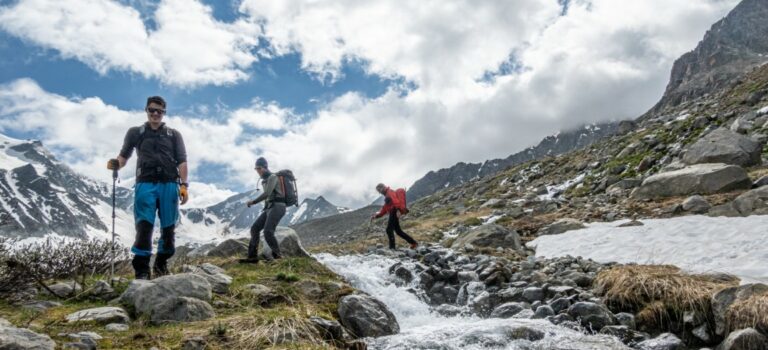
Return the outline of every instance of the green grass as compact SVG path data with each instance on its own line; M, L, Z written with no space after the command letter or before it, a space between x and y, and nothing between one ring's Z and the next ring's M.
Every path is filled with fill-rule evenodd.
M79 300L64 300L62 306L39 312L25 310L0 300L0 317L9 320L12 324L51 336L60 345L73 341L57 334L93 331L105 337L98 344L100 349L147 349L151 347L162 349L180 349L183 340L193 336L204 337L208 343L207 349L325 349L331 347L321 341L307 320L312 316L319 316L328 319L337 319L338 298L355 291L338 276L318 262L310 258L286 258L275 262L246 265L237 264L234 259L215 259L211 262L224 268L234 278L228 294L214 296L213 302L224 301L224 306L215 307L216 317L212 320L180 324L151 325L146 319L133 320L127 332L108 332L103 325L89 324L68 324L65 319L68 314L88 308L108 306L105 301ZM282 298L277 302L266 307L254 302L244 290L247 284L264 284ZM296 283L305 280L315 280L323 290L319 296L311 297L304 295ZM270 339L275 339L275 335L285 330L300 334L299 340L290 343L272 344ZM126 287L121 285L120 291Z

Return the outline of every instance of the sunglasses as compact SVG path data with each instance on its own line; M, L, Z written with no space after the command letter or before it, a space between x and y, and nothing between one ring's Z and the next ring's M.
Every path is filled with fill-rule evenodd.
M148 108L147 111L149 114L153 114L158 113L156 114L164 115L166 112L167 111L163 109L153 108Z
M256 170L265 169L262 167L256 166L258 167L253 168Z

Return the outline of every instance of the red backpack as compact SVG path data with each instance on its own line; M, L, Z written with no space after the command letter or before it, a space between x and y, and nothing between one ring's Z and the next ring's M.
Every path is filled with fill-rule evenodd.
M399 206L398 208L403 215L407 214L409 211L407 207L406 195L406 191L402 188L398 188L395 192Z

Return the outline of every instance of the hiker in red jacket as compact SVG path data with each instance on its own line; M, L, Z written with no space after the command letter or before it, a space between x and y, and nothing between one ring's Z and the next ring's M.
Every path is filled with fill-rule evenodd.
M371 220L372 221L387 214L389 215L386 231L389 242L389 248L394 250L396 248L394 232L409 243L411 249L415 249L419 245L416 241L402 230L399 221L399 216L408 212L405 201L404 190L400 197L395 191L381 183L376 186L376 190L385 197L385 203L379 212L372 215Z

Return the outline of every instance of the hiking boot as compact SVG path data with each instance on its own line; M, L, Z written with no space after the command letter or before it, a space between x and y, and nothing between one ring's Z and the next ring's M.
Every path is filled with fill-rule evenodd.
M159 278L170 274L167 268L167 266L155 266L152 271L154 278Z
M150 274L145 272L140 272L142 273L136 273L135 278L135 280L150 280L151 276Z
M245 258L243 259L238 259L238 263L243 264L258 264L259 260L256 258Z
M418 243L415 242L415 243L410 244L410 249L414 250L418 247Z
M283 258L281 254L275 253L273 251L272 256L274 261L275 260L281 259Z

